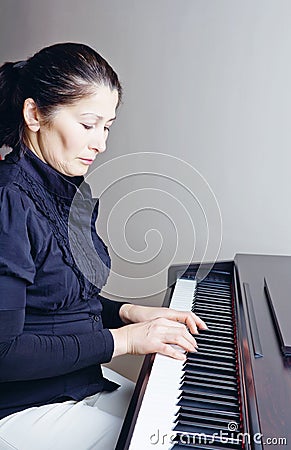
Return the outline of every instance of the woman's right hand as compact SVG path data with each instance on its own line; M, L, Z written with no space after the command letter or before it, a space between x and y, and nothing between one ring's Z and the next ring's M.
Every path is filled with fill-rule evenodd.
M117 329L110 329L114 340L114 350L113 357L128 353L131 354L139 354L158 353L169 356L176 359L184 360L185 356L181 351L181 349L190 352L195 352L197 347L196 341L184 324L163 318L157 318L149 321L127 325ZM172 346L174 345L179 346L180 350Z

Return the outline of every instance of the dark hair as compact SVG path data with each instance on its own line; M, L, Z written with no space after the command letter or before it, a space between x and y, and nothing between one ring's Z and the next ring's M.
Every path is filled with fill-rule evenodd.
M24 128L24 121L22 112L24 100L28 98L33 98L44 120L48 121L58 106L69 105L85 96L91 95L101 85L108 86L112 90L118 90L118 102L121 102L122 89L116 73L101 55L87 45L75 43L61 43L44 48L26 61L20 61L16 63L7 62L0 67L0 147L6 145L13 148L22 140Z

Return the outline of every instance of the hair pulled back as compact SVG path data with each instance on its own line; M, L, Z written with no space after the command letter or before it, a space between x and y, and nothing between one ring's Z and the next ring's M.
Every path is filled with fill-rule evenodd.
M120 103L122 93L122 89L116 73L101 55L87 45L75 43L60 43L44 48L25 61L14 62L7 62L0 67L0 148L4 145L13 148L21 141L24 129L24 121L22 111L25 98L33 98L44 120L49 121L58 106L70 105L83 97L93 94L100 85L107 86L112 90L117 90Z

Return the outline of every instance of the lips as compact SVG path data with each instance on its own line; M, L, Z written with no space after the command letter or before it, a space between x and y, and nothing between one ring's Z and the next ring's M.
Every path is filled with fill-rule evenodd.
M94 159L86 158L79 158L83 163L89 165L93 163Z

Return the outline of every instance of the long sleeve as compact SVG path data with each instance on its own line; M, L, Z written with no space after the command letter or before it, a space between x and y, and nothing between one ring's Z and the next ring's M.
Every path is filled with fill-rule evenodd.
M98 295L109 274L97 273L100 284L92 283L73 257L69 229L71 205L80 184L65 178L47 164L38 159L29 149L25 148L22 155L16 153L0 164L0 418L34 405L45 404L70 398L78 400L103 390L111 391L119 386L103 377L100 364L111 360L114 349L113 336L102 320L102 305ZM104 250L102 240L95 234L94 246L104 265L109 268L110 255ZM119 316L116 306L108 301L104 308L104 317L108 317L108 324ZM73 224L78 232L87 234L87 220L83 213L92 213L81 207L80 213L83 220ZM93 204L90 189L86 187L80 191L80 202ZM85 266L93 263L84 253ZM94 209L94 221L97 213ZM93 271L99 269L93 266Z
M100 295L97 297L100 299L102 306L103 310L102 311L102 319L104 327L109 328L118 328L125 325L125 324L121 319L119 313L121 306L126 303L124 302L120 302L108 299Z
M92 333L55 336L25 333L23 331L25 316L25 307L16 307L17 302L20 305L25 303L26 289L27 285L25 281L15 277L0 276L0 382L46 378L60 375L70 372L95 364L111 361L114 346L112 335L108 329L103 329ZM9 304L15 306L8 309L2 304L6 302L9 298Z
M36 217L26 199L13 189L1 189L0 196L0 243L1 247L0 266L0 382L10 381L36 379L56 376L75 371L91 365L110 361L113 353L114 344L112 335L108 329L93 329L89 332L84 332L67 334L42 331L37 334L38 326L33 333L25 331L25 325L27 310L27 289L38 281L38 274L35 263L41 256L41 245L37 246L37 240L41 241L46 234L41 228L42 224L31 226L31 216ZM60 259L60 251L52 245L50 252L56 253L46 260L44 277L47 282L42 289L43 295L38 297L35 293L30 300L30 307L34 305L45 314L47 306L45 302L56 298L60 289L56 283L57 278L49 279L50 273L55 277L53 270L58 271L54 266ZM60 294L60 302L52 301L50 308L62 309L62 299L66 293L71 294L69 289L63 288L64 292ZM66 276L59 282L66 283ZM45 249L44 256L49 252Z

